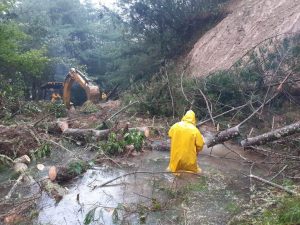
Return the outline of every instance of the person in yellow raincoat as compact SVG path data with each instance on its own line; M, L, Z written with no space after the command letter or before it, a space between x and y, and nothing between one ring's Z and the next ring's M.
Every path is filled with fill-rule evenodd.
M201 169L197 163L197 155L202 149L204 145L204 140L200 132L196 126L196 120L195 113L191 110L189 110L182 119L181 122L178 122L171 127L168 134L171 139L171 144L170 161L167 170L173 172L177 172L184 171L196 173L201 173Z

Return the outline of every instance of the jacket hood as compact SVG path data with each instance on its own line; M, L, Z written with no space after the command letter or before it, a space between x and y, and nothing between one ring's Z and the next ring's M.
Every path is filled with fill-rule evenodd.
M187 111L185 115L183 117L181 121L192 123L194 125L196 125L196 118L195 114L192 110L188 110L190 111Z

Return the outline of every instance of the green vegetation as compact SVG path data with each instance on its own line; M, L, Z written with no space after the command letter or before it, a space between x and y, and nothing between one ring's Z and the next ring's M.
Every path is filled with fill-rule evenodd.
M135 150L137 151L141 151L143 146L144 140L144 134L141 133L141 132L133 130L134 131L127 132L124 136L124 140L127 146L128 145L133 145Z
M123 100L128 102L130 101L139 100L139 104L137 104L135 109L137 113L160 116L163 115L168 117L172 116L181 117L187 109L192 108L197 112L198 118L209 117L207 109L207 102L210 107L213 115L217 115L231 110L233 111L215 120L223 126L227 128L228 122L241 121L247 117L264 102L276 95L276 98L268 104L266 111L266 115L284 115L292 124L299 109L299 103L296 74L299 72L300 53L299 48L300 34L288 35L266 41L250 51L234 65L230 69L213 73L206 77L202 77L198 78L189 76L188 71L184 68L177 66L171 61L161 68L160 72L151 78L148 82L136 85L124 95ZM262 127L266 124L272 123L272 116L267 116L261 124ZM257 114L253 116L253 121L261 120L263 115ZM243 106L238 110L232 110L232 108ZM257 123L252 126L260 126Z
M75 160L73 161L68 164L68 169L67 167L68 173L68 174L72 175L77 176L81 174L86 171L89 167L89 164L86 162L82 160Z
M31 158L35 160L36 160L47 157L51 154L51 145L48 143L43 143L40 147L33 152L31 154Z
M95 112L99 111L98 107L93 103L90 101L86 101L82 106L80 110L80 112L84 113L85 114L95 113Z
M49 104L46 104L46 111L50 114L54 114L56 118L65 117L67 116L67 110L65 105L61 102L53 102L55 103L50 102Z
M0 77L2 81L0 85L0 98L1 118L7 118L19 112L22 100L35 100L42 97L39 87L46 81L59 80L63 79L70 67L76 67L88 73L104 90L109 89L118 83L120 88L125 89L140 80L148 80L157 72L167 59L175 58L188 49L190 44L223 17L222 5L227 0L192 1L167 1L147 0L129 1L121 0L117 1L118 8L111 10L104 6L96 10L89 1L69 0L46 0L42 2L38 0L31 0L17 1L10 0L1 3L0 8L0 69Z
M240 219L235 220L231 223L229 224L240 224L269 225L290 225L299 224L300 222L300 201L299 197L280 197L280 198L276 200L274 204L267 208L262 210L262 212L252 215L251 213L244 218L243 216L239 216Z
M144 136L141 132L132 130L128 132L121 136L113 132L110 133L107 142L101 145L104 152L110 155L116 155L124 153L126 150L126 146L133 145L135 151L141 151L144 143Z

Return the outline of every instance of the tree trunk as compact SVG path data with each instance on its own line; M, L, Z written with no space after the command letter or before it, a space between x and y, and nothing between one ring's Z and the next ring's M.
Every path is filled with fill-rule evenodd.
M220 132L211 139L207 141L206 145L208 146L206 147L212 147L216 145L232 139L240 135L239 131L239 127L237 126L230 128Z
M63 135L67 137L72 137L73 139L87 142L96 141L102 140L107 138L110 131L109 129L105 130L86 129L75 129L69 128L64 130Z
M299 121L295 123L269 132L255 137L249 138L246 139L241 142L241 145L244 147L256 145L261 145L287 136L292 135L296 133L300 132L300 121Z
M238 127L235 127L222 131L206 142L207 147L212 147L218 144L222 143L240 135ZM170 141L168 140L161 140L157 141L152 141L152 143L150 144L153 150L162 151L169 151L170 149Z
M91 142L103 140L107 139L108 136L110 132L113 132L109 129L104 130L88 129L76 129L68 128L63 131L63 135L67 137L70 137L76 140L88 142ZM129 131L136 130L142 132L143 132L146 137L149 135L149 129L146 127L139 127L135 128L129 128Z

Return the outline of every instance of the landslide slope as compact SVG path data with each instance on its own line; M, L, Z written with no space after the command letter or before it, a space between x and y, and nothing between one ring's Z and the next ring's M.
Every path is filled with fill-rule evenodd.
M228 8L229 13L220 23L205 34L194 46L191 52L188 54L189 66L192 75L197 76L205 76L212 72L219 70L228 69L250 49L266 39L280 34L300 32L300 0L235 0L230 3Z

